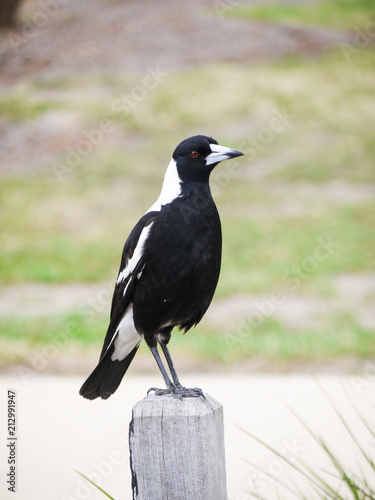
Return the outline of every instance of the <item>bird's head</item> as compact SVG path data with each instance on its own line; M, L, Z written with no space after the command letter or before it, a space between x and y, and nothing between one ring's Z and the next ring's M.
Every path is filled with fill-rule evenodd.
M210 173L216 165L222 161L244 155L240 151L219 145L215 139L202 135L197 135L184 140L178 145L173 154L173 159L176 163L177 172L179 177L182 182L191 182L208 181Z

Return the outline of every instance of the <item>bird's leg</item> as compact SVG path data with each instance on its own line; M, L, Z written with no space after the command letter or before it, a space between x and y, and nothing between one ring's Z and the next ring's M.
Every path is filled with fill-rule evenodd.
M175 369L168 349L166 344L159 342L166 359L172 376L173 382L176 388L182 388L182 387L181 383L180 383Z
M168 364L172 377L174 386L179 394L183 397L193 397L204 396L202 389L196 388L190 389L182 386L179 380L175 369L173 364L172 359L166 344L159 342L160 344Z
M154 391L156 395L171 394L175 396L176 390L175 386L172 383L166 371L161 359L156 345L153 347L149 346L150 349L155 359L161 373L164 379L167 389L160 389L153 387L148 390L147 395L150 391Z

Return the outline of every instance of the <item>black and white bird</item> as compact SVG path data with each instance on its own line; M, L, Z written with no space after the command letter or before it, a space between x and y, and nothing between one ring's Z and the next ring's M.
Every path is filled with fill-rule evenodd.
M115 392L135 355L142 340L146 342L156 361L166 384L166 389L151 388L158 395L169 393L178 398L202 395L202 390L185 388L180 383L167 347L173 327L178 327L186 332L200 321L211 303L218 281L221 264L222 238L220 218L209 188L209 178L212 171L219 162L243 155L240 151L221 146L213 138L197 135L181 142L177 147L167 168L159 198L136 224L125 243L111 306L110 321L98 364L80 389L80 394L87 399L101 398L106 399ZM157 347L158 342L163 350L172 377L171 381L160 357Z

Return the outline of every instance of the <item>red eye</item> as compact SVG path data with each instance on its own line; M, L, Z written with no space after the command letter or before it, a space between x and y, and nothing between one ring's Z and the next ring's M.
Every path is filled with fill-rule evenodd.
M192 151L190 154L191 157L195 159L199 157L200 155L201 154L197 151Z

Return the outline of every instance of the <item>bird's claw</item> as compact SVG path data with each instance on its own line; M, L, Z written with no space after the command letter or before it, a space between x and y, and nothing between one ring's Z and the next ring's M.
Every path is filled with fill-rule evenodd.
M151 387L147 392L147 394L148 396L151 391L155 391L154 392L156 396L160 396L168 394L172 393L171 392L171 390L167 389L160 389L155 387Z
M203 397L205 400L205 397L203 391L199 388L188 388L181 386L178 389L179 395L180 393L182 397Z
M147 396L152 390L156 396L160 396L169 394L173 397L181 400L186 397L201 397L205 398L203 391L199 388L188 388L184 387L181 384L177 385L171 385L171 387L166 389L161 389L154 387L150 388L147 392Z

